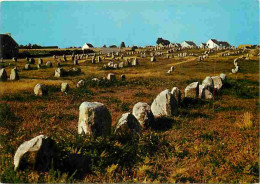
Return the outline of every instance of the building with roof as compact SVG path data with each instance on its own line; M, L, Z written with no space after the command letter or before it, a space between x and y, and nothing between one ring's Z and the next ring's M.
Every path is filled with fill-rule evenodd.
M86 50L91 48L95 48L94 47L93 45L89 43L85 43L82 47L82 50Z
M10 33L5 33L7 34L0 34L0 58L8 58L17 57L18 55L19 50L19 46L16 41L12 38Z
M194 42L190 41L184 41L181 43L181 47L184 48L196 48L197 46Z
M198 47L202 49L208 48L207 47L206 43L201 43Z
M233 47L227 42L225 41L219 41L215 39L209 39L206 44L207 44L207 47L212 49L213 48L218 48L216 49L220 48L224 48L225 49Z

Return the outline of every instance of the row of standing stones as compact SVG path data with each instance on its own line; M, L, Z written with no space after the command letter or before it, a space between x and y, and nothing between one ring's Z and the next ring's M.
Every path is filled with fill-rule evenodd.
M142 135L142 130L149 128L156 118L176 115L182 99L181 90L174 86L171 91L167 89L158 94L151 105L144 102L139 102L135 104L131 112L124 113L115 125L113 134L121 136L128 135L133 136L138 136ZM83 134L95 137L101 136L105 137L111 135L112 120L110 112L105 105L99 102L83 102L79 108L78 134ZM49 137L44 135L40 135L32 139L21 144L16 151L14 158L14 168L16 171L19 167L20 162L24 155L29 152L36 152L37 154L36 166L38 165L41 169L45 170L49 168L52 160L57 153L55 146L55 141ZM214 91L217 91L221 89L226 80L226 75L222 73L220 76L206 77L200 86L198 82L193 82L186 87L184 97L187 98L200 98L209 100L214 98ZM35 95L43 96L42 90L43 85L37 84L34 89ZM63 83L61 88L68 88L68 84ZM41 89L37 91L37 89Z

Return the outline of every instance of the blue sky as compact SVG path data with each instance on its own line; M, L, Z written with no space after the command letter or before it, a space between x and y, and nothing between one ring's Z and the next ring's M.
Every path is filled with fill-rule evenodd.
M4 2L0 3L0 33L10 32L18 44L22 44L35 43L41 45L57 45L62 48L72 46L81 46L85 43L91 43L95 46L111 45L114 44L118 45L123 41L130 46L134 44L139 46L154 45L158 37L162 37L172 42L181 42L184 40L192 40L197 44L205 42L210 38L215 38L219 40L227 41L236 46L240 44L259 44L259 0L174 0L150 1L146 0L136 1L127 0L129 1L79 1L33 2L29 1L25 2Z

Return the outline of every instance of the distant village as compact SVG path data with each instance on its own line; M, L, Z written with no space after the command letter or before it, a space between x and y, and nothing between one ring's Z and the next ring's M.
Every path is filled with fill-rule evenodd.
M192 41L188 41L186 40L181 43L173 43L169 41L162 38L158 38L156 43L158 44L155 46L149 45L145 47L156 47L160 49L167 48L188 49L235 49L236 47L231 45L226 41L220 41L216 39L210 39L205 43L201 43L197 45ZM59 49L59 47L57 46L40 46L36 44L20 45L13 39L10 33L5 33L7 34L0 34L0 58L8 58L17 57L19 52L19 49ZM86 43L81 47L70 47L66 49L76 48L84 50L87 50L95 48L92 43ZM260 46L258 46L258 45L242 44L244 45L240 45L236 48L243 49L247 49L245 48L252 49ZM108 47L109 48L124 48L126 47L124 42L122 42L120 46L112 45ZM100 48L107 48L105 44L104 46ZM130 48L137 48L137 46L133 46Z

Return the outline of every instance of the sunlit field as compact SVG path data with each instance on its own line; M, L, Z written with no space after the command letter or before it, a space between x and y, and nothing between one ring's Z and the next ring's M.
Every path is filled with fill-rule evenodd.
M68 70L74 67L81 69L81 73L58 78L53 76L61 55L55 59L51 56L43 57L43 66L39 70L37 66L39 57L34 57L36 64L31 65L31 70L25 70L24 67L27 62L25 58L18 58L18 62L14 62L10 59L6 59L0 65L4 66L9 76L13 67L18 67L20 80L0 82L0 129L1 135L0 156L0 182L7 182L126 182L148 182L163 183L167 182L226 183L237 182L259 183L259 164L258 160L259 152L259 60L259 49L246 50L237 55L221 56L221 53L233 52L233 50L221 50L210 53L208 58L201 61L197 59L206 51L202 49L183 50L174 53L175 57L166 58L166 50L161 50L163 56L156 56L156 62L152 62L149 53L142 59L137 52L144 49L137 49L134 55L126 55L127 49L122 60L119 54L113 59L102 54L100 63L91 64L92 54L86 59L79 60L79 65L74 65L70 55L67 55L67 62L61 60L60 64L63 69ZM175 116L160 117L155 120L158 126L150 127L144 130L139 138L130 138L125 142L112 134L107 138L99 137L95 138L77 134L78 127L79 107L82 102L101 102L107 107L112 117L112 130L123 113L131 112L134 105L138 102L145 102L151 105L153 101L160 92L166 89L170 90L174 87L178 87L182 93L182 101ZM33 165L28 164L14 172L13 157L19 145L41 134L49 136L57 143L57 157L48 171L44 172L36 170ZM221 90L214 94L214 100L195 99L188 101L184 99L184 91L186 86L194 81L201 83L208 76L218 76L222 73L227 74L227 80ZM127 59L139 58L139 65L116 69L104 69L103 65L111 61L118 63ZM35 96L33 89L37 83L45 84L48 88L48 95L41 97ZM101 79L110 73L115 73L117 80L98 83L91 80L95 78ZM239 72L231 75L231 70L234 66L234 59L242 56L246 58L239 60ZM67 94L59 91L62 81L69 83L70 88ZM86 85L76 89L76 83L83 79ZM188 52L188 57L177 57L177 53ZM45 66L47 61L51 61L54 65L50 68ZM171 74L167 73L171 66L176 68ZM123 73L126 77L126 81L120 81ZM190 52L198 56L189 56Z

